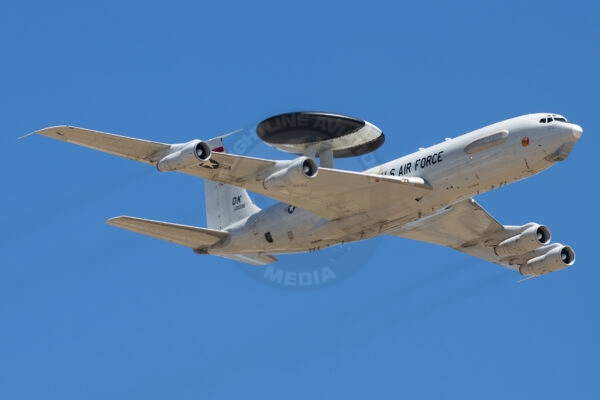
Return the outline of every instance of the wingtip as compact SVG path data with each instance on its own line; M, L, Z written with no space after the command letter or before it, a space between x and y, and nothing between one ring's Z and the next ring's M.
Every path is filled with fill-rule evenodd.
M44 135L44 132L51 130L53 130L59 128L68 128L72 126L66 125L56 125L58 126L53 126L40 129L41 130L34 131L17 138L17 140L25 139L26 138L35 134L39 134Z
M34 131L17 138L17 140L21 140L33 135L37 133L39 131Z
M118 223L123 220L127 218L126 216L118 216L110 218L104 222L107 224L113 226L118 226Z
M221 139L235 134L240 132L244 130L244 128L239 128L237 129L227 133L220 136L218 137L221 138Z
M522 283L529 280L539 277L539 275L529 275L524 278L516 282L518 283Z

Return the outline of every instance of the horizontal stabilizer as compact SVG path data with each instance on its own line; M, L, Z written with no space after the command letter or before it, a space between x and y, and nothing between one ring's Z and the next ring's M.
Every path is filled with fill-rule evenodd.
M218 242L229 234L226 232L222 231L157 221L125 216L120 216L108 220L107 224L160 239L195 249L204 249Z

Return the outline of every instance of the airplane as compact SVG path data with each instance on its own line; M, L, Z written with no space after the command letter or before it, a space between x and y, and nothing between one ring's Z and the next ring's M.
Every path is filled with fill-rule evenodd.
M207 228L125 216L108 219L107 224L191 248L195 253L214 255L258 266L274 263L278 254L310 252L339 244L363 240L382 235L396 236L445 246L516 271L529 279L571 266L575 261L575 251L569 246L550 242L551 234L547 226L532 222L521 225L502 225L472 198L477 195L534 175L567 158L582 134L582 128L559 114L539 113L524 115L487 126L360 172L334 169L334 159L366 154L384 143L384 133L373 124L357 118L325 112L294 112L267 118L256 127L256 134L270 146L298 156L291 160L271 160L232 154L225 151L222 136L207 140L192 140L186 143L169 144L138 139L70 126L54 126L31 133L72 143L156 166L159 172L175 171L205 179ZM272 198L276 203L262 210L252 202L248 190Z

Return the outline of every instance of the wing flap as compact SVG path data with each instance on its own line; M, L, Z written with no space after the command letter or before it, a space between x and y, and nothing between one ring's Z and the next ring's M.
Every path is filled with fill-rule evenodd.
M218 242L227 236L228 232L190 226L125 216L120 216L108 220L107 224L163 240L195 249L204 249Z
M496 255L493 246L518 233L518 227L502 225L485 210L474 199L467 199L451 205L429 216L405 225L401 228L388 234L392 235L449 247L485 260L514 269L514 265L510 264L506 258Z
M477 203L472 198L451 205L434 214L405 225L393 234L417 240L446 246L457 249L468 246L476 241L503 231L503 226L498 222Z
M272 255L268 254L258 253L254 253L252 254L216 254L222 257L236 261L242 262L256 266L262 266L270 264L278 261L278 259Z
M314 178L308 179L300 185L283 188L279 190L267 190L263 185L263 180L277 161L267 160L223 153L213 153L210 160L199 165L182 170L181 172L202 178L243 187L249 190L304 209L329 220L346 217L366 212L386 212L391 204L399 208L412 207L418 199L431 192L431 186L418 176L402 178L325 168L319 168L318 174Z

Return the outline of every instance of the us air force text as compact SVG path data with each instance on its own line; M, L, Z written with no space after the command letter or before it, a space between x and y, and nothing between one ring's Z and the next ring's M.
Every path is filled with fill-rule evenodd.
M442 162L443 160L442 155L445 151L440 151L427 156L405 164L397 168L391 168L391 169L382 171L381 174L385 175L398 176L405 175L409 174L414 171L415 172L422 170L428 167Z

